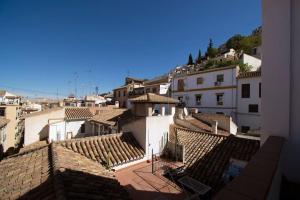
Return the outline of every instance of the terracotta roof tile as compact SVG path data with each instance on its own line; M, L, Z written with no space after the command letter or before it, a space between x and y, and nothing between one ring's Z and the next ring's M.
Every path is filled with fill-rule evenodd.
M130 111L126 109L111 109L109 110L105 110L98 114L93 116L90 120L95 122L102 123L110 125L115 125L115 124L118 119L118 117L122 117L122 116L124 113Z
M81 154L90 159L98 162L104 165L110 164L111 166L115 166L123 164L134 160L143 158L145 153L138 143L132 135L131 133L125 133L121 134L112 134L100 136L92 137L88 137L84 138L67 140L62 142L57 142L67 148ZM109 162L111 163L107 163L109 156Z
M113 173L105 169L102 165L97 162L56 143L51 143L53 144L23 152L10 157L0 162L0 193L1 199L129 199L129 195L126 191L115 178Z
M27 197L25 198L30 199L55 199L54 189L52 186L53 180L51 177L51 163L49 162L49 158L48 146L38 149L34 150L36 151L31 151L24 154L17 154L17 155L3 160L0 164L0 193L1 199L15 199Z
M177 139L178 143L185 146L185 167L190 176L209 186L213 188L213 192L219 190L223 185L222 176L224 172L228 167L230 158L234 158L240 160L249 161L254 154L258 151L260 145L259 141L240 138L233 136L234 135L228 136L214 135L214 134L191 131L183 129L177 128L176 131Z
M245 78L260 77L261 75L261 71L250 71L252 72L248 72L240 73L237 78L240 79Z
M131 102L142 103L142 102L145 103L171 103L176 104L174 103L179 103L179 101L175 99L168 97L163 96L152 93L147 93L147 94L134 98L130 99Z
M65 108L65 116L67 120L80 119L88 119L92 117L93 116L89 109L87 108Z
M0 128L1 128L6 125L10 122L10 120L3 117L0 117Z

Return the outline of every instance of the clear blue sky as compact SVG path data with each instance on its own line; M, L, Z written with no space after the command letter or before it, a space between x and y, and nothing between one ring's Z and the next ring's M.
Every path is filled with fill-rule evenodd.
M231 36L237 33L248 34L255 28L261 24L261 4L260 0L140 0L58 0L40 1L22 0L18 1L10 0L5 1L0 0L0 65L1 71L0 88L8 89L17 93L41 96L50 96L42 93L19 90L28 89L53 93L67 94L75 90L75 73L78 74L77 82L79 95L92 91L95 86L99 86L100 92L105 92L123 84L125 75L141 78L151 78L165 73L177 65L186 63L190 52L196 57L199 48L204 52L210 37L216 46L224 42Z

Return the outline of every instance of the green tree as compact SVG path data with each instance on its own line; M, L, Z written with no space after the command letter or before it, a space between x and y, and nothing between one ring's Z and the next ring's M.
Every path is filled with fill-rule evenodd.
M247 72L251 71L252 67L252 66L247 64L246 62L246 64L242 63L240 63L239 66L240 72Z
M201 51L199 48L198 55L198 56L196 60L196 64L201 64L202 60L201 59L202 55L201 57Z
M212 40L210 37L209 42L206 53L206 57L213 58L217 55L218 51L219 50L215 48L214 49Z
M188 61L187 65L193 65L194 64L192 54L190 52Z
M241 49L242 41L244 38L245 37L239 34L237 34L233 36L227 40L226 44L226 48L228 49L232 48L238 51L242 50Z

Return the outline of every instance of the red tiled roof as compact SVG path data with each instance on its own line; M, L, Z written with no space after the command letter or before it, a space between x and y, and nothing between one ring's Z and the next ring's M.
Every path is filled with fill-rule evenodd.
M82 119L88 119L92 117L94 115L90 112L89 108L65 108L65 115L67 120Z
M10 120L3 117L0 117L0 128L1 128L6 125L10 122Z
M58 143L65 147L86 157L94 161L96 161L102 164L107 165L108 158L111 166L115 166L123 164L132 161L143 158L145 153L143 149L140 146L131 133L124 133L122 134L112 134L100 136L75 139L68 140L64 141Z
M92 154L90 150L102 148L98 146L94 146L90 148L83 143L81 143L76 140L78 145L82 145L82 149L77 153L72 149L68 148L61 143L53 143L49 145L26 151L12 156L1 161L0 166L0 193L1 199L80 199L129 199L129 195L114 177L113 173L107 170L100 164L92 159ZM89 156L80 154L81 150L90 154ZM106 153L100 149L97 153ZM104 145L108 145L109 141L106 141ZM90 140L89 142L98 141L96 140ZM114 137L110 139L116 141ZM111 147L115 149L120 147Z
M185 130L177 128L176 133L177 142L185 146L185 168L188 173L192 177L209 186L213 188L213 192L219 190L223 185L222 176L224 172L228 167L230 158L234 158L239 160L248 161L250 160L252 156L256 153L260 146L259 141L240 138L236 137L232 135L228 136L224 136L207 133L198 132Z
M90 120L96 122L111 125L115 125L116 121L118 120L117 118L122 116L126 111L129 111L126 109L109 109L111 110L106 110L98 114L93 116Z
M248 72L240 73L237 78L238 79L246 78L259 77L261 76L261 71L250 71L252 72Z
M175 99L168 97L163 96L152 93L147 93L147 94L134 98L130 99L131 102L138 103L164 103L168 104L166 103L171 103L176 104L174 103L179 103L179 101Z

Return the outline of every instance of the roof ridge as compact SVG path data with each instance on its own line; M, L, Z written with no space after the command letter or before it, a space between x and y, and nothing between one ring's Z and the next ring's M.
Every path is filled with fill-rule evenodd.
M29 149L15 154L8 156L2 159L4 160L15 157L21 156L32 152L38 150L42 149L48 146L50 144L46 144L46 145L36 147L36 148Z
M61 141L57 141L51 142L57 144L67 143L65 142L80 141L89 141L100 138L110 138L116 136L121 136L125 133L114 133L112 134L103 135L97 136L92 136L88 137L76 138L68 139Z
M60 172L57 166L57 162L58 158L57 158L58 156L56 151L54 151L54 148L56 148L54 143L51 143L49 146L50 149L49 154L49 158L51 162L50 169L51 170L52 170L53 181L54 183L53 187L55 192L56 197L63 200L66 199L64 193L64 185L60 179L59 178L59 172Z
M218 134L214 134L210 132L208 132L202 131L204 132L200 131L196 131L188 129L181 128L177 127L174 127L177 133L177 129L185 131L187 131L195 133L205 134L214 136L223 137L229 137L229 136Z

